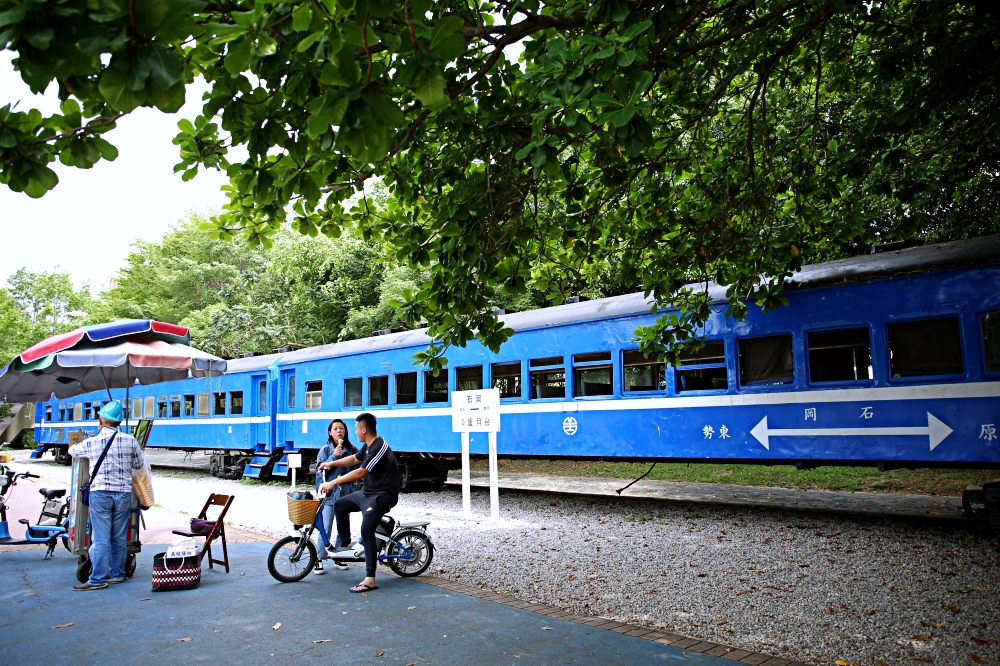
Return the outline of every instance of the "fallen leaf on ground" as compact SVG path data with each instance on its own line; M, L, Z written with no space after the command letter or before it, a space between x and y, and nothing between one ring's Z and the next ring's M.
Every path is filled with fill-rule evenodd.
M544 626L543 629L544 630L553 630L553 628L548 626Z
M273 626L272 625L272 629L276 631L278 630L282 627L282 623L280 621Z
M737 592L736 592L734 596L738 597L751 592L752 590L747 589L749 590L744 590Z
M408 606L407 608L408 612L410 610L415 610L416 608L416 606Z
M320 639L316 640L314 640L311 642L315 644L320 643L325 643L332 642L331 639Z
M696 574L696 577L705 577L709 574L705 573L700 573Z
M375 655L378 657L380 657L384 655L384 651L380 651Z
M879 658L876 662L877 666L889 666L886 662L880 659Z
M138 600L143 601L153 600L151 599L153 598L141 598Z
M930 637L926 635L919 634L912 636L913 641L914 640L926 641L930 639Z
M953 605L944 605L944 607L954 613L958 613L959 612L959 608L957 606Z
M52 626L49 628L53 629L64 628L68 627L73 626L74 623L70 622L71 623L66 623Z
M718 620L713 623L713 624L717 626L728 624L728 621L724 620Z
M977 644L990 646L996 644L996 640L990 639L976 638L971 639Z
M194 639L193 638L189 636L187 637L177 639L177 642L190 642Z
M981 663L985 663L983 659L976 654L974 653L969 656L970 661L981 664Z
M857 665L853 662L846 661L846 660L839 659L835 661L836 666L855 666Z

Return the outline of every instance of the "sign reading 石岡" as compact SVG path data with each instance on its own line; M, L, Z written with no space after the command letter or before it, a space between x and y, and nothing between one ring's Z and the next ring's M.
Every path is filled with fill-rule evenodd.
M469 391L457 391L452 393L452 426L453 432L498 432L500 428L500 394L499 389L482 389Z

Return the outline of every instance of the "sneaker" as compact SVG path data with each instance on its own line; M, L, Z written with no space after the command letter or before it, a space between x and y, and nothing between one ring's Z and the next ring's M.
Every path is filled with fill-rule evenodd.
M88 582L73 586L74 591L83 591L104 589L108 587L108 583L101 583L93 585Z
M343 546L338 548L332 549L328 549L328 552L332 555L338 555L343 557L347 557L354 558L355 548L354 546Z
M325 573L324 567L322 561L318 560L314 566L313 573L317 575L321 575Z
M343 570L347 570L350 568L349 565L341 561L334 561L334 566L338 569Z
M125 582L125 578L123 577L119 577L121 578L109 578L106 583L113 584L119 584Z

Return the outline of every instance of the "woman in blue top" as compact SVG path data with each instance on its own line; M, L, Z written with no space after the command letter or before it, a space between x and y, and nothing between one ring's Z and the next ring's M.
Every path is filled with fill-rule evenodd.
M328 442L320 450L317 457L316 476L316 491L319 495L319 487L323 482L323 471L327 469L324 463L353 455L359 451L349 440L345 423L339 419L335 419L328 425ZM334 488L323 509L322 519L326 533L330 536L334 535L333 527L334 519L333 505L342 492L346 494L351 491L342 485L338 485ZM319 557L314 569L314 574L321 574L325 573L322 560L329 558L326 549L321 545L318 549ZM345 467L330 468L336 471L327 473L328 480L345 474L353 469ZM338 536L334 544L335 548L342 545ZM347 569L349 565L343 564L337 564L338 568Z

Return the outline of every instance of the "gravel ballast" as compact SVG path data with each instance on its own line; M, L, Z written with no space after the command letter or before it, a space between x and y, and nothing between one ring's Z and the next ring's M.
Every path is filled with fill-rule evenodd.
M1000 547L996 541L969 534L963 524L662 502L510 492L501 493L501 523L489 521L488 492L473 491L473 520L462 517L460 491L403 494L392 514L398 519L428 519L436 551L430 574L560 607L570 612L602 616L807 663L902 664L1000 663L1000 618L995 603L1000 586ZM228 517L235 526L279 536L289 533L284 497L287 487L243 483L190 474L172 475L153 472L157 503L174 511L198 512L208 491L237 495ZM59 480L59 468L46 466L45 476Z

